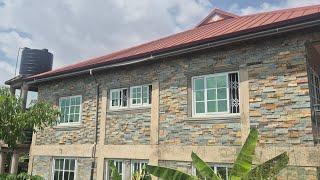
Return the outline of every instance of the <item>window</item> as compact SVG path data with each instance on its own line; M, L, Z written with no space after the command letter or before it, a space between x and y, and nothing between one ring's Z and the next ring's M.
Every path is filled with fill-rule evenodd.
M137 172L139 172L148 164L147 161L132 161L131 164L131 173L132 175Z
M122 89L114 89L110 91L111 97L110 105L112 108L116 108L127 107L128 91L128 90L124 88Z
M68 97L63 97L59 99L59 106L61 114L60 117L59 123L78 123L80 122L81 114L81 107L82 97L80 96L70 96Z
M220 177L224 180L228 180L231 172L231 167L227 165L212 165L211 167L214 171L215 173L220 175ZM197 175L198 173L197 169L193 166L192 165L192 169L193 175Z
M192 78L193 96L193 114L198 115L204 114L204 115L208 114L229 113L239 113L239 82L238 73L219 73L221 74L216 74L196 77Z
M114 89L110 90L110 107L113 108L122 108L131 106L133 107L150 105L151 103L152 86L150 85L144 85L140 86L136 86L130 87L130 95L127 88L118 89ZM130 102L128 105L128 100L130 96Z
M53 174L54 177L52 178L55 180L74 180L75 178L75 174L76 160L74 159L63 159L58 158L60 159L54 159Z
M148 105L151 104L151 94L152 86L150 85L144 85L142 86L135 86L130 88L130 93L131 105L134 106Z
M122 179L124 180L124 175L123 175L125 171L125 166L123 161L121 160L113 160L114 162L115 167L116 167L119 174L120 174L121 178ZM112 180L111 177L111 170L109 166L108 165L107 174L108 172L107 179L108 180Z

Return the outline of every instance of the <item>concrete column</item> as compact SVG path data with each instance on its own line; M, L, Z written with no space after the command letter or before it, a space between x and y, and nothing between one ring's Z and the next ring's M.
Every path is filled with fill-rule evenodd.
M250 127L249 108L249 85L248 70L246 65L242 66L240 66L239 73L240 79L239 84L240 100L240 104L241 124L241 139L243 145L250 131Z
M10 86L10 91L11 95L15 96L16 89L12 86Z
M159 155L160 152L158 144L159 144L159 94L160 96L159 89L159 81L157 81L152 83L152 92L151 116L150 136L150 143L152 148L152 152L149 158L149 164L154 165L158 165ZM153 176L152 177L153 180L159 179Z
M0 152L0 173L4 173L4 169L6 157L6 154L4 152Z
M17 174L18 170L19 156L19 155L15 150L12 155L11 163L10 168L10 173L13 174Z
M22 100L22 104L24 109L26 109L27 98L28 92L28 85L24 83L21 88L20 96Z
M104 172L104 168L105 160L103 156L100 152L99 149L101 149L103 146L105 142L105 134L106 128L105 130L106 121L107 115L106 117L107 111L107 101L108 103L107 94L107 89L103 89L102 91L101 108L101 113L99 123L100 121L100 131L98 144L97 149L98 149L97 154L97 179L103 179Z

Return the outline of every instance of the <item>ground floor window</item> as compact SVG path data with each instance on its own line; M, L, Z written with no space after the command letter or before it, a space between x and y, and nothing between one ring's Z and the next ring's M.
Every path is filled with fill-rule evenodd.
M147 161L140 161L135 160L131 161L131 172L132 176L133 174L139 172L137 173L141 172L142 169L147 165Z
M229 177L231 170L231 166L227 165L226 165L210 164L209 162L209 164L216 174L219 174L222 179L227 180L229 179ZM192 167L193 175L197 175L198 173L195 167L194 166Z
M53 179L56 180L74 180L75 178L75 172L76 164L76 160L71 158L56 158L54 159L53 172Z
M111 169L108 164L109 164L109 161L113 161L116 168L121 177L122 180L131 179L134 175L136 173L140 173L145 166L147 165L148 161L146 160L139 160L121 159L111 159L106 161L106 180L112 180L111 173Z
M123 173L125 172L125 168L124 161L122 160L111 160L113 161L116 168L118 172L121 177L121 179L124 179ZM107 180L112 180L111 175L111 170L109 166L107 169Z

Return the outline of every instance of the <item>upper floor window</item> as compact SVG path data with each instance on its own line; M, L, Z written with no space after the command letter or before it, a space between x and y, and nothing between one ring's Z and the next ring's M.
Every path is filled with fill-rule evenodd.
M117 108L126 107L127 107L128 103L128 89L124 88L120 89L114 89L110 91L110 96L111 94L110 100L111 98L111 105L110 103L111 107Z
M194 77L192 78L193 100L193 114L198 115L202 115L232 113L239 113L239 80L238 73L237 72L233 73L223 73Z
M70 96L68 97L63 97L59 99L59 106L61 114L60 117L59 123L78 123L80 122L81 114L81 109L82 97L80 96Z
M110 90L110 107L113 108L122 108L132 106L132 107L143 106L151 104L151 96L152 86L150 85L140 85L142 86L137 86L129 87L130 91L129 92L127 88L115 89Z
M59 159L54 159L53 172L53 179L56 180L74 180L75 178L76 161L75 159L63 158L57 158Z
M131 104L132 106L147 105L151 104L151 94L152 86L150 85L144 85L142 86L135 86L130 88L130 94Z

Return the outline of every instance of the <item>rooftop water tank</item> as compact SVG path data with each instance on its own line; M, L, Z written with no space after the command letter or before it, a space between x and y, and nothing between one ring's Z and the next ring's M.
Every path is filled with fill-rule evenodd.
M41 49L43 50L36 49L24 48L22 52L21 59L19 74L22 75L28 76L50 71L52 70L53 58L53 54L47 51L49 50L45 49Z

